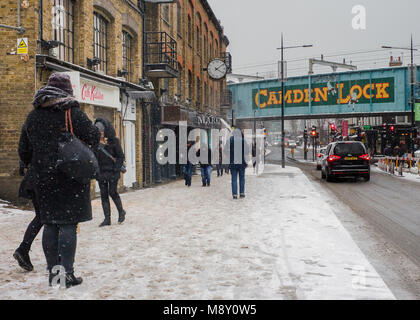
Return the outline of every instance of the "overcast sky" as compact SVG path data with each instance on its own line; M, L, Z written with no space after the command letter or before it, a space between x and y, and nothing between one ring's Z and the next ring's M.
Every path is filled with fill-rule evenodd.
M230 42L229 50L232 54L234 63L234 73L247 74L254 74L278 69L275 63L279 58L280 34L284 33L286 46L306 44L314 44L313 48L287 50L285 57L288 62L289 76L308 74L308 58L323 55L325 60L341 62L345 57L347 62L351 61L361 69L387 66L390 55L401 56L403 51L404 62L409 63L410 51L394 50L381 50L381 45L400 46L406 47L410 45L410 34L413 33L414 43L420 49L420 0L232 0L208 0L216 15L221 21ZM363 5L366 9L366 30L353 30L352 25L353 15L352 8L356 5ZM329 72L328 67L316 66L314 72ZM420 51L418 51L414 60L420 65ZM373 50L380 50L376 52L360 53ZM343 55L343 53L356 53L352 55ZM298 61L290 60L303 59Z

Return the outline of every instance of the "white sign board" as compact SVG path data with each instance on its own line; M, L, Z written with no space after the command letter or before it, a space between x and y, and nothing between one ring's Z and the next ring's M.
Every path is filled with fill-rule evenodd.
M127 98L124 94L122 97L122 107L121 112L124 120L136 121L136 100L132 98Z
M115 86L106 85L89 79L86 79L80 76L80 72L62 72L69 75L72 84L74 96L79 103L84 103L88 104L101 106L114 108L121 111L120 92L119 87Z

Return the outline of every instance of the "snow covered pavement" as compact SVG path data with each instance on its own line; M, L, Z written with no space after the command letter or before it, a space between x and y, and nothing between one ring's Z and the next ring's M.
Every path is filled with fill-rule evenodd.
M97 228L103 217L100 200L93 201L94 220L81 225L75 267L76 273L85 279L81 286L65 290L48 287L40 235L33 244L31 257L36 271L29 273L22 272L11 255L20 242L24 231L33 214L0 206L0 299L292 299L394 299L393 295L335 216L330 206L334 205L333 200L321 195L314 184L297 168L282 169L278 166L266 166L264 174L258 177L247 175L247 199L233 200L230 193L230 176L216 178L214 172L211 188L202 188L199 176L193 178L193 185L189 190L182 181L122 195L127 215L126 223L121 226L116 224L117 214L113 206L113 225L108 228Z

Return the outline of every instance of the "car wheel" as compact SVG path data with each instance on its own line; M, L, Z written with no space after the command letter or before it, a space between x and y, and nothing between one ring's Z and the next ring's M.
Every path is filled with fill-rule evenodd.
M364 176L364 178L366 182L370 181L370 174L368 174Z

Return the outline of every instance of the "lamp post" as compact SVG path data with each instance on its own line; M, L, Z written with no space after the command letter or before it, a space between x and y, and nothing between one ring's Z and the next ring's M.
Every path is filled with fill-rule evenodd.
M282 168L285 168L285 138L284 119L284 115L285 111L284 104L284 51L285 49L302 48L306 48L314 46L312 45L306 45L294 46L284 47L284 43L283 32L281 35L281 47L276 49L281 51L281 82L282 92L281 97L282 95L281 102L282 113L281 117L282 135L282 146L281 144L282 152Z
M412 131L410 139L410 147L412 152L414 152L414 144L413 135L415 127L415 106L414 85L414 51L418 51L418 49L414 49L413 41L413 37L411 34L411 46L410 48L398 47L386 46L382 46L382 48L387 49L389 49L410 50L411 54L411 67L410 65L411 71L410 78L411 90L411 121Z

